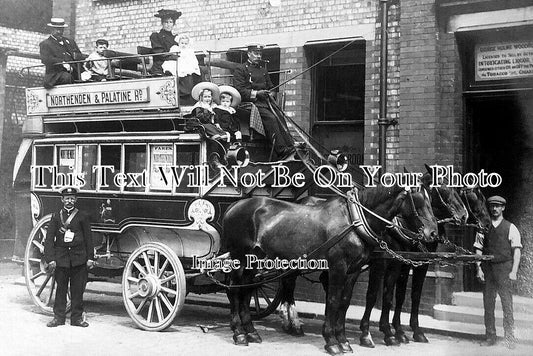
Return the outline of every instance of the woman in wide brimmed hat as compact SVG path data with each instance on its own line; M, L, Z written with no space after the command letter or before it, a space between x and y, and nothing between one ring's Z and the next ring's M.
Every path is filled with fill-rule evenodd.
M178 44L175 40L175 35L171 32L177 19L181 16L181 12L175 10L161 9L153 16L160 18L162 27L160 31L151 34L150 39L153 54L169 52L171 47ZM157 74L162 75L163 73L162 65L164 61L172 58L172 55L161 55L157 56L154 56L152 68L150 70L152 74Z
M237 90L234 87L226 85L219 86L220 94L220 103L214 110L216 115L215 122L219 124L222 129L230 133L232 140L238 141L242 139L242 135L238 118L236 116L236 112L235 108L241 103L241 96Z
M215 123L215 114L214 109L218 100L220 93L218 86L216 84L209 82L200 82L193 87L191 93L192 97L199 101L193 106L192 116L198 119L205 131L206 136L215 140L229 142L230 138L230 134L227 132L221 129L220 125Z

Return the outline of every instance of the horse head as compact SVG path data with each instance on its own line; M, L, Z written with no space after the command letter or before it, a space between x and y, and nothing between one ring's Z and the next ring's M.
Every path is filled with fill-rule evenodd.
M430 168L426 164L425 166L428 171L422 178L423 187L428 191L431 199L431 204L436 218L441 222L451 222L460 225L465 224L468 218L468 212L457 190L448 186L447 182L433 182Z
M406 196L400 208L400 215L405 223L405 227L418 234L420 238L427 242L435 241L438 236L438 229L437 220L434 214L429 197L422 187L417 187L406 190Z
M466 187L461 189L460 195L469 213L469 219L468 223L474 224L479 232L483 233L487 233L491 222L490 216L487 208L486 199L479 187Z

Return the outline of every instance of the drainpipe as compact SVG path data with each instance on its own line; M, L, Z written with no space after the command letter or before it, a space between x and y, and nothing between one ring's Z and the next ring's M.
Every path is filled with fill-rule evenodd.
M380 67L380 102L378 123L379 131L379 165L381 165L380 173L383 174L386 170L386 130L389 125L397 124L395 120L389 120L387 117L387 65L388 61L387 56L388 32L388 0L380 0L381 16L381 34Z

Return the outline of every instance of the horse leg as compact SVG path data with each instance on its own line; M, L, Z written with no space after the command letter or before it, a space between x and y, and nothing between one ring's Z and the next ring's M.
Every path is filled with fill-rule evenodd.
M342 354L340 347L335 334L335 329L338 316L343 288L346 278L347 278L346 269L341 267L340 270L334 270L330 269L328 273L328 277L326 299L326 310L324 324L323 322L322 334L326 342L325 349L330 355L335 355Z
M353 288L356 281L360 273L358 272L351 274L347 275L346 281L342 292L341 301L337 318L335 329L335 335L339 345L340 350L344 353L352 353L353 350L348 341L346 337L345 325L346 317L347 310L350 304L351 299L353 292Z
M247 346L248 344L241 320L240 313L241 296L242 292L240 288L229 288L227 293L230 304L230 309L231 317L230 326L233 333L233 340L236 345L240 345ZM230 285L238 285L240 282L242 273L242 269L233 271L231 275L231 281Z
M413 338L415 342L420 342L427 343L428 341L419 325L418 317L422 291L424 282L428 269L428 265L424 265L413 269L413 273L411 293L412 304L411 311L410 321L410 325L414 333Z
M401 263L394 261L388 263L383 283L382 311L379 323L379 330L384 333L384 341L387 346L396 346L400 344L394 337L389 320L390 311L392 308L392 300L396 282L400 273Z
M297 336L303 336L304 334L302 324L298 316L298 313L295 306L294 293L297 275L295 274L281 280L282 285L282 299L281 297L282 304L281 308L282 324L282 328L286 333Z
M406 295L409 273L411 266L406 264L402 264L400 270L398 278L396 282L395 297L395 310L393 318L392 324L395 330L395 337L398 342L403 343L409 343L409 340L405 334L401 325L401 314Z
M242 288L240 308L240 312L239 310L242 325L245 335L247 342L252 343L261 343L262 339L255 328L252 321L250 310L250 304L254 288ZM255 270L245 270L243 274L243 284L248 284L252 283L253 277Z
M365 311L360 323L360 329L362 333L360 337L360 345L364 347L372 348L376 347L369 331L369 323L372 310L375 305L379 291L380 286L383 279L385 264L384 260L375 260L371 262L369 269L369 278L366 297Z

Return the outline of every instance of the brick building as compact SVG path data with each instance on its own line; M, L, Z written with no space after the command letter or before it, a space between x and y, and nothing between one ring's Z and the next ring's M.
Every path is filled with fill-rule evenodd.
M487 0L456 1L452 0L405 0L388 2L387 118L399 122L387 128L386 149L387 171L400 171L404 166L413 171L422 171L424 163L451 165L459 172L478 171L498 172L504 178L500 189L484 191L488 195L497 192L510 198L507 215L523 232L525 260L520 273L522 293L530 295L531 245L529 213L533 208L532 199L533 148L529 119L533 118L533 43L530 36L533 24L533 8L530 1L514 0L505 1ZM335 56L283 86L286 113L327 147L343 149L352 164L377 164L379 149L378 131L380 76L380 1L337 0L320 2L300 0L185 1L91 0L54 0L54 15L66 18L71 25L71 33L84 53L91 52L94 39L105 37L113 49L130 49L140 45L149 47L149 35L160 28L159 20L152 15L161 8L176 8L184 13L175 25L175 32L190 34L196 48L213 51L212 58L231 59L233 49L242 48L251 41L266 44L270 70L280 70L277 83L303 71L335 51L340 50ZM429 314L434 303L450 303L452 291L479 290L469 266L452 267L434 268L426 282L422 309ZM458 244L471 248L473 232L460 229L450 230ZM321 296L320 288L301 282L298 298L315 299ZM367 287L364 274L354 293L354 302L361 303ZM216 81L226 81L223 71L213 71Z

